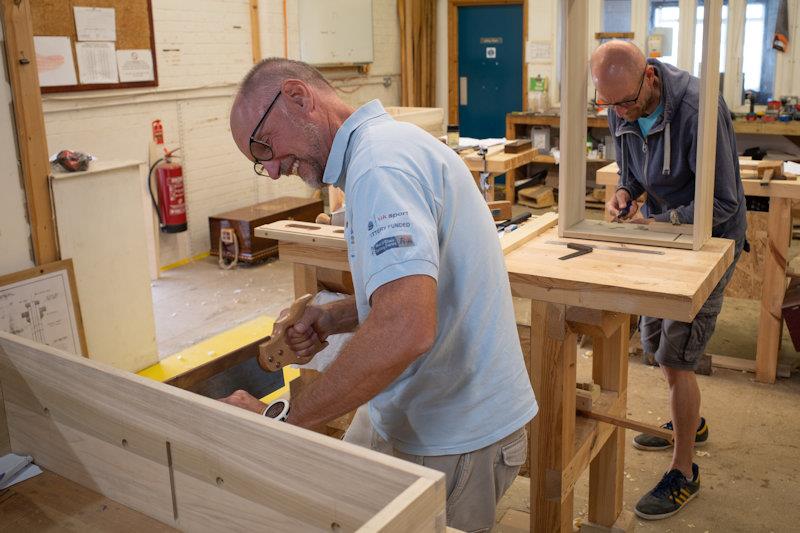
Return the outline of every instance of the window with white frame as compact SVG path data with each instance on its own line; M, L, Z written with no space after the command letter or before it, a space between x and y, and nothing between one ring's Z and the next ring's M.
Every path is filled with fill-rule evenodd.
M702 57L703 27L704 11L703 0L697 0L696 12L694 57L693 64L693 74L699 77ZM727 43L728 9L727 0L723 4L721 12L721 21L720 43ZM720 46L719 68L720 74L725 72L727 46Z
M650 6L650 14L648 28L648 33L652 34L656 28L665 28L670 29L672 33L671 44L671 50L662 50L662 54L658 59L662 62L677 66L677 52L679 32L679 8L677 0L662 1L652 0Z
M631 0L604 0L602 10L602 32L627 32L631 31Z
M773 95L776 57L777 52L772 49L772 41L779 4L779 0L747 0L742 56L742 91L753 91L756 103L765 104Z

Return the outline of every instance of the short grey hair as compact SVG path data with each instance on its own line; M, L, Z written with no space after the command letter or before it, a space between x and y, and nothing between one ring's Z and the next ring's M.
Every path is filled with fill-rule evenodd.
M304 62L282 58L273 57L265 59L254 65L240 83L239 94L250 95L255 94L262 88L267 87L273 90L275 85L280 85L285 79L297 79L317 88L334 90L332 86L316 68Z

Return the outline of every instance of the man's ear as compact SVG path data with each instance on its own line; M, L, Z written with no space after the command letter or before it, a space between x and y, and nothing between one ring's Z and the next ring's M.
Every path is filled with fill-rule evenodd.
M303 113L310 113L314 106L314 94L310 86L301 80L293 79L288 79L283 82L282 91L289 105L289 108Z

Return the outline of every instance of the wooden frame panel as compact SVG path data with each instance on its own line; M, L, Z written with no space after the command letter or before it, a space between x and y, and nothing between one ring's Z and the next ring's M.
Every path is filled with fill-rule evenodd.
M496 5L523 4L523 18L522 91L521 109L527 109L528 69L525 54L525 48L528 37L528 0L448 0L447 14L448 36L448 124L459 124L458 108L458 8L466 6L479 6Z
M721 11L722 0L707 0L704 13L703 56L702 67L694 207L694 224L683 226L685 233L676 235L674 231L659 231L655 226L645 231L633 226L585 220L585 150L584 139L587 123L586 103L585 99L587 79L586 59L588 24L588 8L585 0L562 0L561 58L563 71L561 82L561 159L559 167L559 237L565 237L698 250L702 248L711 236L716 155L716 139L719 90L719 58Z
M77 482L176 528L195 531L252 530L354 531L361 528L376 531L415 530L444 531L444 474L329 438L169 386L0 332L0 378L12 452L30 454L40 466Z

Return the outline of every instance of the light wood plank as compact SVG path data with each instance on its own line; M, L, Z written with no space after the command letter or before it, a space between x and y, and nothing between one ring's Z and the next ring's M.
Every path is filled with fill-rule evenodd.
M533 238L541 234L556 225L558 221L558 217L556 213L546 213L541 216L529 219L529 221L522 225L515 231L504 233L500 239L501 244L504 255L512 252L522 246Z
M317 246L293 242L287 242L281 241L279 245L279 257L285 261L307 265L349 272L350 268L347 256L347 251L330 248L316 247Z
M0 17L3 29L9 80L12 89L14 113L21 170L25 191L35 261L37 265L56 261L60 258L49 185L50 166L33 38L30 0L1 0L0 5Z
M573 498L571 491L562 498L562 472L569 463L573 455L575 434L575 398L577 343L576 336L567 326L565 306L535 301L531 304L531 378L539 406L539 413L531 423L530 449L531 465L531 508L537 511L531 515L531 532L572 532Z
M778 353L780 348L782 329L782 304L787 284L786 272L789 246L791 237L791 200L783 198L771 198L768 220L768 243L765 261L756 355L756 380L765 383L774 383L776 378Z
M792 180L771 180L766 186L762 185L759 179L742 179L745 194L750 196L775 197L779 197L793 199L800 199L800 181Z
M400 532L413 531L421 527L433 531L442 531L446 526L446 516L444 510L435 503L446 497L444 484L434 484L430 479L419 479L379 512L362 527L362 531L373 531Z
M346 250L347 246L344 236L344 227L287 220L282 220L254 228L254 233L256 237L272 239L280 241L287 241L303 243L332 248Z
M246 522L248 531L263 528L265 516L282 516L285 523L298 523L303 530L329 530L335 522L345 531L359 528L421 478L437 486L433 506L441 514L444 510L444 474L285 424L279 423L237 408L81 358L72 357L51 348L0 332L0 373L13 451L29 453L51 470L112 495L114 499L168 523L173 512L165 445L170 442L179 528L190 530L223 529L232 519ZM206 513L212 500L222 502L215 520Z
M562 23L561 42L561 96L560 145L561 154L559 169L559 236L566 236L566 231L584 219L586 176L586 140L587 118L586 108L587 78L586 66L587 58L588 8L586 0L563 0L561 4L561 19Z
M533 161L538 154L538 149L533 148L517 153L504 153L501 146L498 152L487 154L486 161L486 170L491 173L496 174L501 174L520 167ZM467 154L462 158L471 172L479 172L484 171L484 159L476 155Z
M719 60L722 0L706 0L704 10L701 85L699 107L696 172L694 207L694 227L693 250L699 250L711 236L713 220L713 204L716 158L717 123L719 92Z
M561 233L565 237L578 239L597 240L612 242L684 249L692 249L693 243L691 231L692 226L676 226L677 230L671 230L666 232L655 230L649 230L647 225L640 225L620 223L614 223L598 220L585 219ZM688 228L688 233L675 233L675 231L682 231L684 227Z

